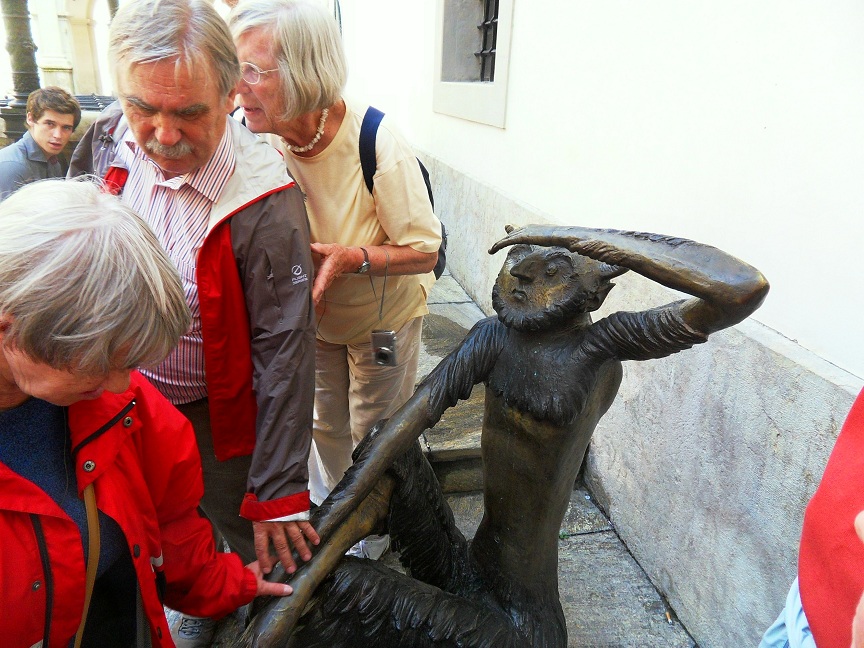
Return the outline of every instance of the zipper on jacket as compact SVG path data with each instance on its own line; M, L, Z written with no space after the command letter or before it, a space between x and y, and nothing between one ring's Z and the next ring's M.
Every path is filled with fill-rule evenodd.
M80 451L82 447L99 437L120 421L136 405L136 401L134 399L128 404L117 414L104 425L81 441L78 445L71 449L71 453L73 457Z
M53 608L54 584L47 546L41 521L36 514L30 514L31 521L33 525L41 560L43 570L45 591L45 619L42 648L49 648L49 642L52 612Z

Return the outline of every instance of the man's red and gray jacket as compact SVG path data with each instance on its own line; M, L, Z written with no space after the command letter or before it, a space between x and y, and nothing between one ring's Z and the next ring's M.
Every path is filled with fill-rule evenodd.
M226 115L237 164L218 201L213 206L208 228L196 265L204 349L207 390L215 452L219 460L252 454L252 462L240 515L254 521L288 517L309 511L307 460L310 446L314 392L315 346L314 313L311 296L313 274L308 221L302 193L288 174L279 153ZM115 193L120 193L128 171L118 165L114 151L128 129L118 102L105 109L78 144L70 164L69 178L89 173L105 179Z

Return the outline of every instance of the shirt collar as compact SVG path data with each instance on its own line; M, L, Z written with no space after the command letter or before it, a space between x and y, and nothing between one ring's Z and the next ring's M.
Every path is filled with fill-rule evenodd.
M57 161L57 156L47 156L44 151L36 142L28 130L22 137L22 141L29 160L52 163Z

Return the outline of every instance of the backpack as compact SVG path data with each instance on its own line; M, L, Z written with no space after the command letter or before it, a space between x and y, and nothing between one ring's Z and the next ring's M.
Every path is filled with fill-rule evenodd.
M367 110L362 121L359 139L359 145L360 159L363 176L368 190L372 195L374 183L373 177L377 169L376 148L376 139L378 128L385 114L371 105ZM447 237L445 228L442 221L441 226L442 241L438 253L438 259L433 271L437 281L443 273L446 265L446 249ZM428 171L421 161L416 159L426 186L430 203L434 211L434 199Z

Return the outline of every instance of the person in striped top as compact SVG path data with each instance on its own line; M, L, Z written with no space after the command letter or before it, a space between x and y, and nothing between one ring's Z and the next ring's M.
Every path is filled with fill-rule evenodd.
M319 540L308 520L309 504L307 461L311 439L315 344L310 235L303 197L276 152L228 116L241 70L227 26L208 0L140 0L123 4L112 22L109 46L119 101L106 109L80 142L71 161L70 176L91 173L103 178L124 201L143 216L179 270L194 322L166 360L145 374L193 423L202 457L205 487L202 509L245 562L258 558L267 573L275 562L268 549L271 542L288 572L295 571L292 546L304 561L312 556L307 543Z

